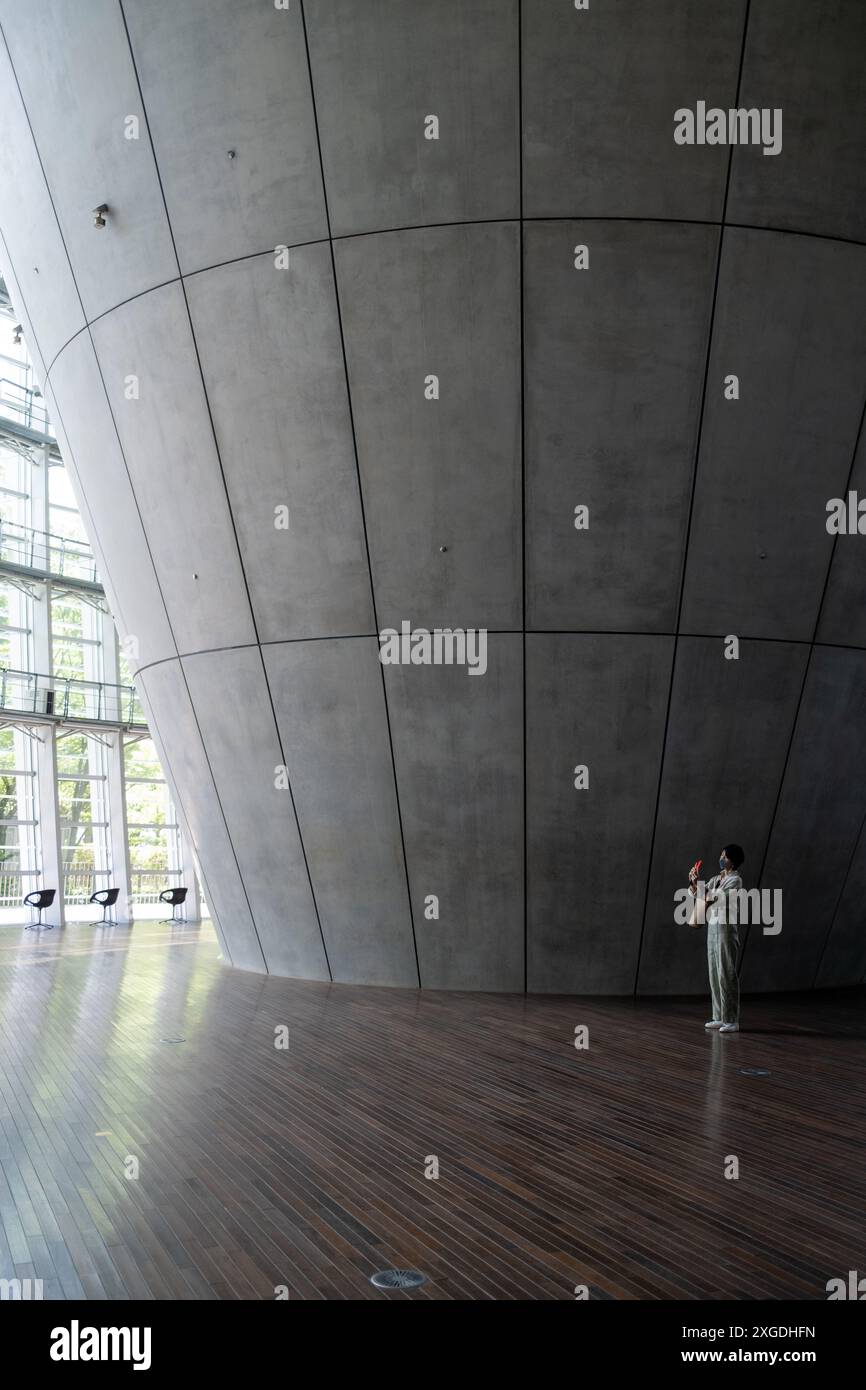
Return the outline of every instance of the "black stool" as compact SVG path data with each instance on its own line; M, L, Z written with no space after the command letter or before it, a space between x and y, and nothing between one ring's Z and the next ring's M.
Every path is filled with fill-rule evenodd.
M41 927L41 912L53 904L57 889L45 889L35 891L27 895L23 900L25 905L38 911L37 927ZM34 929L33 924L26 924L26 930ZM53 929L53 924L46 924L46 929Z
M103 916L100 923L111 922L110 909L116 904L119 894L119 888L113 887L103 890L95 891L90 897L89 902L101 905L103 909Z
M184 920L177 915L176 909L185 902L189 890L185 887L178 887L165 890L159 894L159 901L165 902L173 907L173 913L171 918L167 919L161 919L161 924L176 924Z

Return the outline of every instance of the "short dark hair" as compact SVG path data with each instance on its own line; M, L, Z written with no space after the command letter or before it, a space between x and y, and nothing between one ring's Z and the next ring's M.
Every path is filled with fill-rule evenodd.
M736 844L732 844L724 847L723 854L729 859L735 869L740 867L744 861L745 856L742 847Z

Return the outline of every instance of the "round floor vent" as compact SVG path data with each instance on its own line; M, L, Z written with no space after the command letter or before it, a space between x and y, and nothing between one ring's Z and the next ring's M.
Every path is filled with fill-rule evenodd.
M374 1274L369 1281L378 1288L387 1289L405 1289L418 1287L426 1282L426 1276L417 1270L405 1269L388 1269Z

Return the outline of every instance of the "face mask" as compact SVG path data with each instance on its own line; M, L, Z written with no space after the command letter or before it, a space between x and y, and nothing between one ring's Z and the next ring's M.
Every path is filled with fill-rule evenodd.
M720 871L724 872L726 867L726 862L725 858L720 858L719 865Z

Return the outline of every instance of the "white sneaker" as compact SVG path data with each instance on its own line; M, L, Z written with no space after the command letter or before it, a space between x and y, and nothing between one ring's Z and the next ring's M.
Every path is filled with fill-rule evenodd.
M705 1026L706 1029L721 1029L723 1026L722 1021L718 1020L711 1020L706 1023Z
M728 1024L722 1024L719 1030L721 1032L730 1032L739 1031L739 1023L732 1023Z

